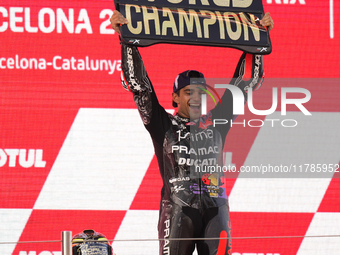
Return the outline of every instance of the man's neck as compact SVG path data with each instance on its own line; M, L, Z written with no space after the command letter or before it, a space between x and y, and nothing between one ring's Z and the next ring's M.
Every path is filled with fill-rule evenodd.
M176 114L182 121L187 122L198 122L199 118L198 118L194 120L191 119L186 117L181 116L178 112Z

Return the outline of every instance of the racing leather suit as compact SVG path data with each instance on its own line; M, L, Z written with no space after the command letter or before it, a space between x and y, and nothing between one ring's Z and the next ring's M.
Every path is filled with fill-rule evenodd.
M196 244L199 255L216 254L231 254L231 238L231 226L229 218L229 211L228 200L223 183L223 171L213 172L206 169L212 166L223 166L223 150L225 138L230 128L230 121L224 125L213 125L213 119L224 119L229 120L233 119L233 95L227 88L221 99L222 104L218 103L212 110L195 121L176 115L169 114L159 103L137 48L121 43L122 51L122 74L121 79L123 87L127 90L131 91L142 120L152 139L163 183L161 194L160 216L158 226L159 240L160 238L159 254L184 255L192 254ZM245 90L250 86L254 88L262 83L263 72L262 67L262 56L243 53L241 57L231 83L241 88L246 99L247 94ZM205 238L217 238L213 240L168 240L175 238ZM219 241L219 237L224 237Z

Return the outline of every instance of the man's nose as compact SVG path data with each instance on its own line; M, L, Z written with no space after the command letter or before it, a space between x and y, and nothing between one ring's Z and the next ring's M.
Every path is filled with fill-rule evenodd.
M193 100L196 102L201 102L201 94L197 92L195 92L194 94L193 92L192 99Z

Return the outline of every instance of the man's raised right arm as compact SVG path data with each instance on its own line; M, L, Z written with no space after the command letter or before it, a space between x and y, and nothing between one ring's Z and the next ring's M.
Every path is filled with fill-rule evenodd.
M121 57L122 65L121 82L125 90L132 92L134 100L140 114L142 120L147 129L155 141L162 143L166 131L170 125L168 115L164 109L159 103L151 82L148 76L141 56L137 47L125 44L121 39ZM115 10L111 18L111 27L120 35L119 26L127 24L127 21L120 12L116 11Z
M121 39L121 57L122 65L121 82L124 89L133 93L134 100L137 107L140 113L143 122L146 126L150 123L152 111L152 98L151 100L153 89L140 54L137 47L132 46L125 44ZM127 21L121 13L115 10L110 20L111 22L111 27L120 35L119 26L127 24Z

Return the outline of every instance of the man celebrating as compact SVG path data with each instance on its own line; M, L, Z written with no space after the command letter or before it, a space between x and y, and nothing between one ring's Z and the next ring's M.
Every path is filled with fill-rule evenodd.
M188 70L181 73L176 77L173 87L172 99L174 107L178 107L177 115L168 114L158 101L153 87L145 69L142 59L136 47L127 45L121 42L122 58L122 84L125 89L133 93L133 97L143 122L151 136L155 150L163 183L161 194L161 202L158 232L160 241L159 254L184 255L191 255L196 246L199 255L216 255L231 254L231 227L228 200L223 184L223 172L214 172L204 171L207 167L223 165L223 149L226 136L231 125L220 125L214 127L212 119L233 119L233 97L229 90L225 91L220 103L213 109L205 115L201 115L201 97L208 86L202 73L195 70ZM254 89L260 86L263 79L262 56L243 53L238 64L231 84L239 87L243 92L246 100L246 91L250 86ZM111 18L111 26L119 35L119 26L127 24L127 20L116 10ZM274 24L268 12L259 23L271 30ZM190 238L199 238L199 240L190 240Z

